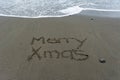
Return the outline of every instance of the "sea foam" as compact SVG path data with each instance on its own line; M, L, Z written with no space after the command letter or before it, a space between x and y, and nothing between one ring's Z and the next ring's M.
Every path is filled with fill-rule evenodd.
M102 0L100 1L96 0L90 1L86 0L82 1L84 0L13 0L15 1L11 0L3 0L5 1L0 1L0 16L18 17L25 18L38 18L55 17L62 17L72 15L79 14L83 11L92 11L103 12L104 15L104 12L109 12L111 14L113 12L119 14L120 10L120 5L117 4L120 3L120 1L118 0L114 0L116 1L111 0L111 2L108 0Z
M59 10L59 12L69 15L78 14L79 13L83 10L85 9L83 8L78 7L80 6L73 6L75 7L66 8L68 9Z

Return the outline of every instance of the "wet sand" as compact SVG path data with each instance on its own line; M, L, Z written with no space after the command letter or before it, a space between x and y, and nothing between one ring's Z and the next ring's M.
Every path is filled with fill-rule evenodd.
M75 16L71 16L62 18L48 18L34 19L12 18L4 17L0 17L0 80L120 80L120 25L120 19L114 18L103 18L90 16L74 15ZM98 60L103 59L106 61L102 63ZM79 48L77 47L80 46Z

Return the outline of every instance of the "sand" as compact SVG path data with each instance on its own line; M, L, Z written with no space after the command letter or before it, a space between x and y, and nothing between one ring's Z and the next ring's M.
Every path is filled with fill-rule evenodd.
M120 51L120 19L118 18L111 18L88 16L79 15L76 15L67 17L59 18L46 18L30 19L20 18L4 17L0 17L0 80L120 80ZM101 62L98 60L103 59L106 61Z

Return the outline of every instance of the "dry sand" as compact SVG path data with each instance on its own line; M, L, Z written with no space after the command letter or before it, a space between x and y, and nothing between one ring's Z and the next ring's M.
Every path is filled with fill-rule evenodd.
M75 16L71 16L62 18L54 18L32 19L12 18L4 17L0 17L0 80L120 80L120 19L110 18L104 18L88 16L73 15ZM56 52L53 52L52 55L47 55L47 57L43 56L45 51L51 51L54 50L58 51L60 55L56 59ZM80 53L75 52L77 53L70 52L73 50L79 49L75 48L80 45L81 45L83 40L85 40L79 50L82 50ZM101 64L98 60L102 58L106 60L106 62ZM60 56L62 55L62 51L65 53L64 56ZM74 54L74 59L70 56ZM39 51L38 47L42 47ZM84 59L82 60L74 60L76 59ZM33 39L33 44L31 44L31 43ZM59 41L61 42L56 42L54 41ZM41 38L42 39L37 39L37 38ZM81 43L78 42L81 41ZM45 43L44 41L45 38ZM68 39L68 44L67 42ZM80 55L83 54L85 55ZM30 58L31 55L31 60Z

